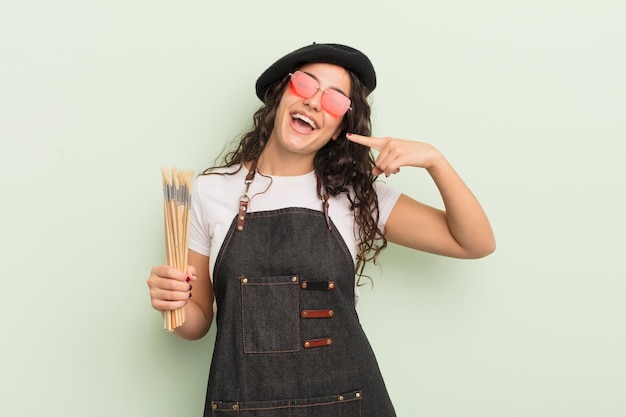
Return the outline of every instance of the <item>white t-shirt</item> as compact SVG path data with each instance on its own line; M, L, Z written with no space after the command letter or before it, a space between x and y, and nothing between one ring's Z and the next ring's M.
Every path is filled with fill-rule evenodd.
M244 168L232 175L223 175L213 174L200 176L194 181L191 206L189 248L210 258L211 278L215 262L226 235L238 211L240 200L245 191L245 178L248 170ZM251 199L248 208L248 212L255 212L273 210L290 207L302 207L322 211L322 202L317 192L317 183L314 171L307 174L298 176L265 176L257 173L248 192ZM355 260L357 251L357 232L353 212L350 208L350 203L345 194L329 198L329 214ZM379 201L379 227L383 231L387 218L401 193L380 182L376 182L375 187ZM235 172L238 166L222 169L218 172Z

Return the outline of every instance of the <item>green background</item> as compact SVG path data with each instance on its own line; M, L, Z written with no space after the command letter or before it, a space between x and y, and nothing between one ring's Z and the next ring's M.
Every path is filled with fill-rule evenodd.
M372 94L374 134L430 142L440 149L463 176L489 213L499 244L494 255L475 261L452 260L392 246L381 256L381 265L368 268L376 285L362 288L359 314L374 347L400 417L609 417L626 416L626 367L624 242L626 126L626 4L622 1L333 1L300 2L271 0L257 1L25 0L0 5L0 147L2 319L0 415L9 417L56 416L201 416L214 332L199 342L184 342L163 331L160 315L151 309L146 282L151 266L164 262L161 166L200 170L212 164L225 145L249 126L252 112L260 105L252 90L257 76L282 54L313 42L343 42L366 51L378 70L379 88ZM440 207L440 198L426 173L406 167L387 181L415 198Z

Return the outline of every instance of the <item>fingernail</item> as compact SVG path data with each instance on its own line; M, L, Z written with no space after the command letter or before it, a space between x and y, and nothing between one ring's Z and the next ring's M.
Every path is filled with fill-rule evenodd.
M188 277L187 275L186 282L189 283L191 279L189 276Z
M187 305L188 304L188 300L185 300L185 304L183 305Z
M192 297L192 293L190 291L189 296L190 299Z
M190 292L192 290L192 286L190 283L189 288Z
M352 133L347 133L346 135L347 137L351 137L352 135Z

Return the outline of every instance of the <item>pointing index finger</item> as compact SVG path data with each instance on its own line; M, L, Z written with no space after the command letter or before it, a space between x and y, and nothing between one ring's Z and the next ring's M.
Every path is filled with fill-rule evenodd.
M346 136L350 141L379 150L380 150L380 139L378 138L368 136L364 136L352 133L348 133Z

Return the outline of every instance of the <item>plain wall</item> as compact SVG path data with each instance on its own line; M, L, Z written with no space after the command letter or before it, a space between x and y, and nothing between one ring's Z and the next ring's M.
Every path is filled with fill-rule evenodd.
M151 266L164 262L161 167L177 166L199 171L212 164L224 146L249 126L252 112L260 106L253 89L257 75L283 54L314 41L347 43L368 53L378 71L379 88L372 94L374 134L431 142L447 156L473 190L490 216L499 242L495 254L475 261L445 259L391 245L369 272L376 284L362 288L358 312L374 347L399 416L440 417L614 417L626 415L626 362L624 257L626 154L626 4L622 1L354 1L150 1L61 0L5 2L0 6L0 147L2 318L0 416L200 416L215 331L199 342L185 342L163 331L160 314L151 309L146 282ZM387 181L418 200L442 207L430 178L419 169L405 168Z

